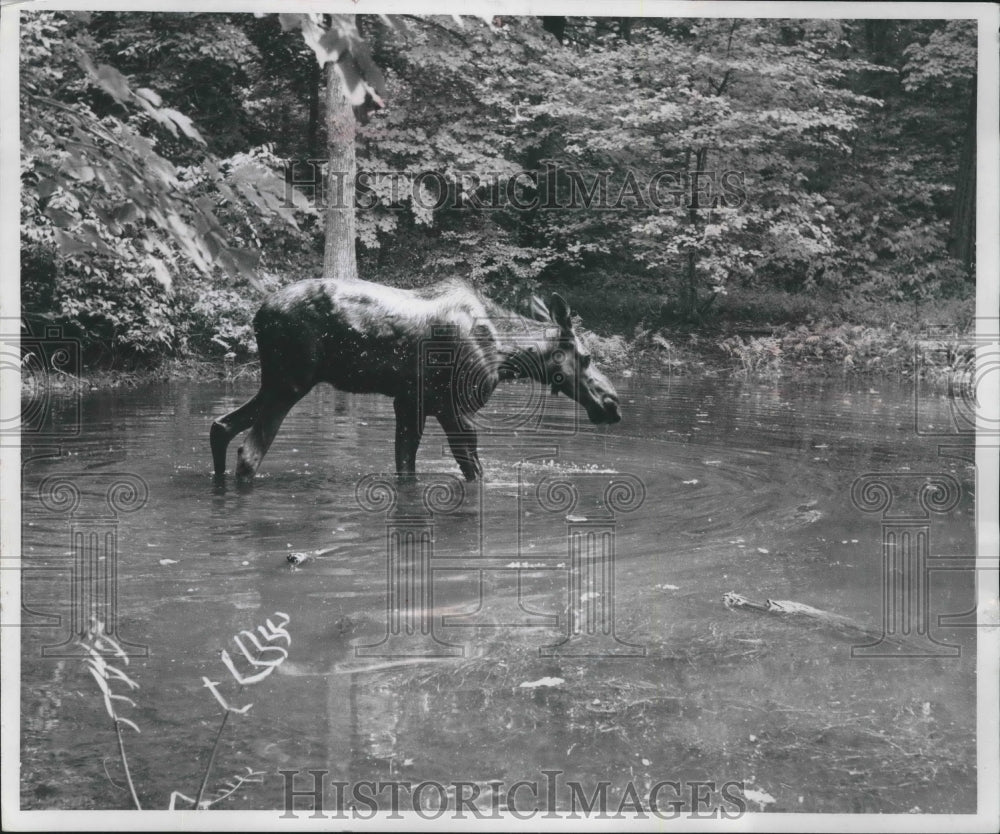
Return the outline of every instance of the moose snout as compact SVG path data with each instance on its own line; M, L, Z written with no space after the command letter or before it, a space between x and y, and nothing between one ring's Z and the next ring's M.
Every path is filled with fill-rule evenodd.
M607 422L612 423L616 423L621 421L622 417L618 398L610 394L605 394L602 398L602 403L605 413Z

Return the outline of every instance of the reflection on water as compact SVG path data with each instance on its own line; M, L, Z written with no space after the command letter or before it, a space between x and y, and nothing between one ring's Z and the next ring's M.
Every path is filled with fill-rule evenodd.
M318 389L292 410L250 491L213 485L207 438L210 422L254 393L250 387L182 385L89 395L83 402L81 435L24 453L24 583L22 799L26 807L128 807L117 773L115 740L91 682L75 660L42 650L65 639L52 615L71 615L72 530L88 522L117 549L117 633L138 647L131 675L141 683L131 715L144 732L128 739L136 782L148 807L165 807L170 790L195 791L220 716L201 679L222 674L219 652L234 634L281 610L291 614L292 654L278 673L252 689L254 708L227 728L216 771L220 779L247 767L269 771L264 784L238 792L227 807L280 808L284 786L278 770L324 770L333 780L543 781L542 770L559 770L592 786L600 779L645 790L658 780L740 781L775 798L771 811L968 811L975 807L975 630L937 626L937 614L967 612L973 605L973 577L965 570L933 571L929 600L935 640L962 648L960 657L851 659L850 642L837 630L725 608L722 594L803 602L879 632L883 621L882 518L851 505L851 484L864 473L948 474L963 486L958 506L929 520L931 559L968 556L974 548L973 482L968 441L958 437L939 455L940 439L915 436L913 393L887 384L773 385L636 376L618 383L626 421L612 428L576 427L576 408L563 398L545 398L545 432L505 431L504 415L537 400L524 385L502 388L491 403L481 441L486 483L464 485L456 503L427 508L426 489L459 473L435 424L429 427L418 458L418 482L398 485L394 508L359 504L358 482L392 466L393 415L390 400ZM148 486L146 505L117 513L106 503L107 488L124 473ZM61 475L79 487L78 509L43 507L38 487ZM642 495L617 506L608 485L632 475ZM417 564L394 560L393 549L406 540L422 554ZM946 399L919 404L941 425L949 422ZM412 619L393 623L386 599L396 592ZM409 652L413 635L441 651ZM292 552L309 555L297 568L286 559Z

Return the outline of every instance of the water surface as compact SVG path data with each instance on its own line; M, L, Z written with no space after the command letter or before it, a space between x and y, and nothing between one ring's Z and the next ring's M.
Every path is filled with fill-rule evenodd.
M969 812L975 809L975 629L938 626L937 615L971 610L974 579L966 570L932 571L929 594L933 639L960 648L959 657L851 657L851 646L876 639L883 625L882 517L852 504L851 485L865 473L886 473L918 483L925 474L952 476L962 488L956 507L927 521L932 559L968 556L974 549L974 483L968 443L916 435L913 390L883 382L770 383L641 376L617 380L626 420L611 428L581 425L574 404L518 383L499 390L483 417L484 484L467 485L458 506L428 517L421 499L428 484L459 474L436 424L430 424L418 457L418 482L399 485L395 516L360 507L356 492L361 478L392 468L393 412L389 399L317 389L290 413L251 490L213 482L207 437L211 421L251 396L253 385L177 384L85 395L78 436L24 451L24 627L22 646L22 803L35 808L128 808L113 730L95 686L79 662L54 649L66 636L45 615L70 616L73 534L84 524L117 534L117 636L131 645L136 707L122 708L143 733L124 732L140 797L148 808L165 808L171 791L195 793L221 716L203 675L251 711L228 722L214 772L218 781L247 768L266 772L263 783L243 787L222 808L281 808L285 770L325 770L334 781L545 782L544 770L559 770L589 786L609 780L613 807L628 781L641 793L660 780L738 782L775 800L748 810L848 812ZM374 649L393 627L387 618L387 534L407 526L432 531L432 599L412 616L431 624L443 658L415 663L404 642ZM239 692L218 657L234 636L278 612L290 615L291 654L274 675ZM795 600L832 614L829 622L730 610L721 601L728 591L753 600ZM566 640L574 612L584 627L612 622L614 635L579 657L546 649ZM111 514L103 495L121 474L142 480L149 496L141 510ZM73 517L42 506L39 485L61 475L79 486L82 502ZM642 506L613 512L603 490L616 479L642 485ZM539 500L539 485L568 481L580 496L573 508L550 511ZM948 425L950 405L945 398L923 400L921 418ZM574 576L572 530L593 536ZM543 406L543 432L522 417ZM289 553L309 554L297 568L288 564ZM548 678L560 683L521 687Z

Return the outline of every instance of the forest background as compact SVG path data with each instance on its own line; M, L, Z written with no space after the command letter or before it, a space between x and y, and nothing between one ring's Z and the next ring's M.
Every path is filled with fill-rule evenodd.
M931 326L958 333L972 326L975 287L976 21L955 20L838 20L375 16L29 12L21 14L21 312L26 330L56 325L81 344L84 372L138 379L152 374L231 375L255 369L251 316L267 292L297 279L342 273L408 288L460 276L513 308L535 293L562 292L585 323L593 350L608 364L626 365L648 356L679 371L723 360L755 372L795 366L845 372L910 372L913 347Z

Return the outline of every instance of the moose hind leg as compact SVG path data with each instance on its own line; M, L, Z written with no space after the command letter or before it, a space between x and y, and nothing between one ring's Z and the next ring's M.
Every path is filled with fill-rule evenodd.
M243 445L238 449L236 474L239 480L247 481L252 479L275 437L282 422L290 410L304 394L288 392L280 395L270 394L260 402L257 417Z
M447 436L451 450L466 480L473 481L482 476L483 470L478 454L477 444L478 440L475 429L471 421L464 415L454 412L449 412L438 416L439 421Z
M249 428L257 420L259 405L263 393L259 392L255 396L238 408L214 421L210 430L210 440L215 476L223 476L226 468L226 452L233 437Z
M417 397L418 396L402 396L394 398L394 407L396 418L395 453L396 473L402 476L412 476L415 472L416 454L423 434L425 422L425 415Z

